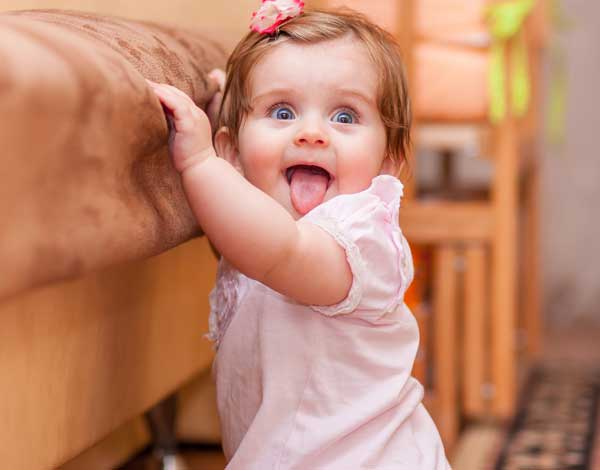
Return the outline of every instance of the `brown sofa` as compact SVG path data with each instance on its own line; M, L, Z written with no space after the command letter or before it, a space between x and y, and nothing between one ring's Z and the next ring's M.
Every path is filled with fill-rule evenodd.
M224 64L225 52L219 45L197 33L158 25L63 11L27 11L0 14L0 97L2 157L2 175L0 211L4 229L0 232L0 263L7 274L0 277L0 298L31 287L58 280L77 277L86 272L122 261L150 256L172 247L199 233L169 160L167 148L167 125L158 102L143 79L172 83L188 93L203 107L215 92L215 86L205 78L207 71Z
M190 94L200 106L205 106L216 90L206 79L206 72L225 63L225 50L202 34L171 27L67 11L29 11L0 13L0 141L2 145L0 183L0 383L0 454L5 468L30 470L57 468L207 369L212 358L211 345L201 337L206 328L207 296L214 274L215 260L202 238L173 248L201 233L188 207L167 153L168 127L160 105L145 83L144 77L173 84Z

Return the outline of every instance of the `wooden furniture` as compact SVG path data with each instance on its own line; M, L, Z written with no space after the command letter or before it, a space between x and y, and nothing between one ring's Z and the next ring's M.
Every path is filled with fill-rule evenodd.
M0 362L2 369L0 388L2 399L0 406L2 456L7 468L28 470L58 467L171 393L210 365L213 353L210 343L201 336L207 329L207 296L214 278L214 258L205 241L194 241L153 259L129 263L86 275L79 279L29 291L0 303Z
M181 244L201 233L188 207L168 154L168 128L161 106L144 81L144 77L170 82L186 90L202 106L217 89L208 85L203 74L224 63L225 53L217 44L192 32L114 18L54 11L0 14L0 53L5 67L0 71L0 111L5 118L0 133L3 142L0 211L3 228L0 238L0 408L2 465L15 470L55 469L169 395L210 366L213 354L211 344L201 336L207 331L208 293L214 282L215 260L205 240Z
M413 176L400 213L400 223L411 245L430 245L433 254L431 331L425 335L431 339L429 365L434 379L426 400L449 450L453 447L463 418L508 419L514 411L519 366L524 364L516 337L526 335L528 359L534 358L540 347L539 271L537 251L537 169L535 150L537 100L536 89L543 20L542 1L538 3L526 26L534 95L530 111L524 120L509 114L499 125L490 125L488 115L490 104L488 77L490 65L490 38L484 18L490 0L381 0L367 3L356 0L332 0L319 3L328 6L348 6L362 11L399 38L405 52L415 120L413 132L416 149L429 148L446 158L446 183L451 183L452 155L469 141L480 149L480 156L488 159L493 169L483 198L462 198L450 184L441 196L424 198L415 175L419 170L419 160L412 161ZM522 216L528 221L526 227L519 222ZM519 310L519 295L524 308Z
M413 8L416 15L413 46L417 125L415 129L417 146L432 148L443 156L456 151L458 145L452 131L459 134L470 127L482 155L490 160L492 172L483 198L453 197L452 188L437 199L422 200L418 194L401 210L401 222L409 241L433 245L435 259L433 301L434 349L433 364L436 420L447 445L451 448L458 434L461 418L509 418L514 411L518 385L519 367L523 367L539 353L540 324L539 289L539 268L537 255L537 167L535 151L536 125L536 80L541 46L540 25L543 5L539 2L526 26L535 102L524 120L509 114L501 123L494 126L487 125L489 102L487 95L477 96L487 74L468 74L461 87L448 88L445 93L466 98L467 102L482 103L467 114L452 103L436 111L426 94L434 77L434 65L421 65L419 61L427 60L426 48L447 48L448 62L457 54L466 61L468 54L490 54L487 47L459 49L460 33L451 22L444 27L444 18L437 14L438 21L427 21L427 15L442 7L441 3L431 0L415 0ZM473 18L481 18L489 2L468 2L479 14ZM525 335L529 342L526 356L522 353L517 338ZM462 34L481 34L481 19ZM473 56L471 69L476 71L474 63L483 58ZM519 309L519 294L524 300L524 309ZM477 99L469 98L472 89ZM526 227L519 222L523 219L527 221ZM524 264L517 264L520 255Z

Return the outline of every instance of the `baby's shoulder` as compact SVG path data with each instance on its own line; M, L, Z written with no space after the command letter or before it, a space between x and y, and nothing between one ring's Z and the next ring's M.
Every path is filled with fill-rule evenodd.
M330 315L355 312L359 314L378 318L396 309L403 301L404 292L413 279L412 259L408 245L401 232L398 220L400 202L403 189L402 185L397 179L390 176L383 175L375 178L369 188L359 193L341 195L319 206L305 216L305 220L315 224L327 232L344 248L347 260L352 272L353 280L348 297L339 305L323 307L313 307L318 311Z

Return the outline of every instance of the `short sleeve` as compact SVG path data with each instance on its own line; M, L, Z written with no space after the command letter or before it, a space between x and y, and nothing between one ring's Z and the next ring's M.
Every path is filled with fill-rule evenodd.
M351 288L346 298L338 304L330 306L311 306L314 310L329 316L349 314L372 319L380 317L393 310L403 302L404 293L412 279L412 261L408 247L399 227L398 218L400 202L403 186L396 178L386 175L381 175L373 179L371 186L360 193L340 195L318 206L307 214L302 220L315 224L327 232L344 248L353 276Z

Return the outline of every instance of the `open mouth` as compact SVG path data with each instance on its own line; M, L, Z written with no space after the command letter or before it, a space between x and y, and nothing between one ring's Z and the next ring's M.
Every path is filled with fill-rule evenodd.
M286 178L289 184L291 184L294 174L298 170L303 172L307 172L313 175L322 176L327 179L327 188L329 187L333 178L332 177L329 172L321 167L313 165L295 165L288 168L285 172Z
M331 184L333 178L329 172L321 167L314 165L306 165L302 164L289 167L285 173L290 189L290 196L292 204L298 213L303 215L322 203L325 199L327 191Z

